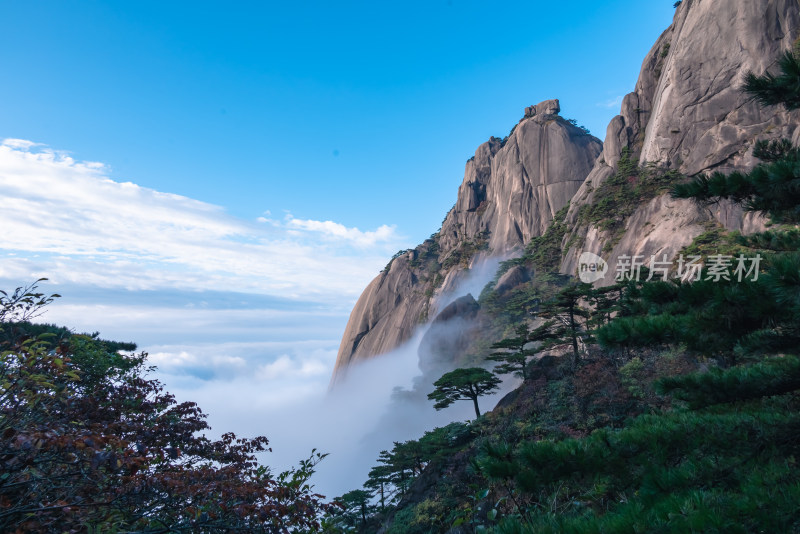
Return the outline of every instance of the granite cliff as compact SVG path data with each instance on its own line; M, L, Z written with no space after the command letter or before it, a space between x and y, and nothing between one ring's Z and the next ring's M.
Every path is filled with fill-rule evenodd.
M776 107L762 108L738 89L745 71L763 72L772 66L780 53L794 46L800 32L800 4L795 0L685 0L677 7L673 23L658 39L644 61L634 90L623 99L619 115L610 120L604 144L560 117L558 100L549 100L526 109L524 117L505 140L493 138L479 147L467 165L454 208L447 214L440 231L415 249L400 254L371 282L357 302L343 336L332 381L334 385L353 363L390 351L409 339L418 325L435 316L441 297L457 286L467 268L490 256L508 257L519 253L531 239L544 233L559 210L570 203L562 224L560 272L574 275L579 254L585 250L600 254L613 266L621 254L672 258L702 233L717 227L749 232L761 228L762 221L724 203L706 209L690 202L671 199L665 192L670 180L714 170L727 171L751 168L755 162L751 154L754 139L788 138L800 141L799 116ZM516 268L497 281L498 288L526 282L532 274ZM633 197L620 194L620 186L649 181L654 183Z
M530 238L541 234L557 211L566 205L581 186L602 149L600 141L560 116L559 100L549 100L526 109L524 116L506 139L492 138L480 146L466 165L464 180L459 190L456 204L447 215L440 230L419 246L397 256L365 289L352 312L340 346L332 383L339 379L350 364L391 351L410 338L417 327L436 312L439 297L455 287L464 271L481 258L492 256L507 256L520 249Z
M587 208L604 200L598 194L614 189L602 185L618 172L621 158L676 171L688 176L711 171L727 172L751 168L756 162L750 153L755 139L789 138L798 141L798 115L776 107L763 108L739 89L745 73L749 71L760 73L773 66L780 53L793 47L800 31L800 4L792 0L733 1L685 0L676 10L673 23L658 39L645 59L634 91L624 97L619 115L612 119L607 129L603 153L572 201L566 221L570 230L564 238L565 252L560 272L574 274L580 252L591 251L601 255L613 266L621 254L671 258L700 234L717 224L731 230L751 232L761 228L761 221L724 202L705 209L689 201L672 199L663 192L644 199L631 213L625 213L616 231L603 230L603 225L586 219Z

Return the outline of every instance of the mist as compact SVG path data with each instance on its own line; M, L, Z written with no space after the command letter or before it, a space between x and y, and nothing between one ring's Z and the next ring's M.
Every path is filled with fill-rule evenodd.
M477 299L486 285L492 281L501 263L512 256L491 256L484 258L478 256L470 269L456 273L454 281L434 301L432 305L432 316L439 312L460 297L470 294Z
M315 490L331 498L362 487L381 450L391 449L394 442L420 438L424 432L457 421L474 420L474 409L471 401L460 401L441 411L436 411L426 395L433 391L433 382L444 373L456 367L454 362L434 364L420 360L420 344L434 321L430 320L418 328L410 340L392 352L375 357L348 369L347 374L330 393L321 392L303 401L263 414L264 432L270 438L273 452L263 459L278 471L294 465L314 449L329 454L319 465L312 480ZM453 289L441 295L438 308L442 309L463 295L476 294L494 277L500 258L491 258L478 264L459 280ZM439 342L444 337L456 340L473 326L467 321L459 321L436 326L436 335ZM506 379L497 393L479 398L482 413L491 410L504 395L520 384L518 379Z
M161 380L178 401L195 401L208 416L211 439L231 431L242 437L267 436L272 450L258 458L276 473L296 465L314 449L327 454L311 481L317 491L330 499L363 485L381 450L392 448L393 442L420 438L426 430L475 418L471 401L460 401L439 412L427 398L434 381L456 365L420 360L419 347L437 314L432 312L429 323L420 325L410 340L397 349L348 369L347 376L329 393L327 387L349 309L320 302L301 303L277 301L242 294L173 292L156 296L151 292L116 292L100 300L84 287L59 286L64 298L55 303L42 320L68 325L78 332L99 330L105 338L140 341L140 348L150 354L149 362L159 367L151 377ZM440 311L467 293L476 297L495 273L500 259L490 257L454 278L434 305ZM456 340L474 326L467 320L437 324L437 336ZM480 398L481 412L489 411L517 382L507 380L499 393Z

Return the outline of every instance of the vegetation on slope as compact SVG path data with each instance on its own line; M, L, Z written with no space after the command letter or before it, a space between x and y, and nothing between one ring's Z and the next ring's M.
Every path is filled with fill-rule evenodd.
M637 159L633 158L629 149L625 148L617 165L616 172L597 187L594 193L593 202L583 205L578 212L578 222L594 226L608 235L604 251L610 250L623 236L627 219L636 211L637 207L668 191L671 185L683 178L676 170L660 168L652 163L642 166Z
M200 409L193 402L179 403L155 380L147 379L146 354L125 354L123 350L135 350L135 345L102 341L95 335L72 335L66 329L28 322L53 299L37 291L35 284L12 293L0 292L0 470L0 530L4 532L76 532L203 533L240 531L272 533L317 531L320 515L329 507L307 482L322 455L315 452L297 468L277 475L256 461L256 454L269 449L266 437L243 439L229 433L214 441L201 434L209 428Z
M756 155L764 162L748 173L702 176L673 189L673 195L706 203L723 197L770 216L779 225L762 234L745 237L725 234L715 227L684 252L702 255L761 255L745 278L736 276L732 265L727 275L702 278L689 283L678 280L621 283L600 294L567 282L544 285L541 267L554 264L560 251L546 244L564 239L557 220L549 237L543 235L538 277L519 286L516 296L487 290L480 301L514 332L500 347L511 370L528 361L523 385L501 402L495 410L458 429L460 438L442 453L408 441L402 447L416 449L419 472L409 469L392 502L337 528L373 532L382 524L387 533L474 532L526 533L655 532L800 532L796 503L800 495L796 461L800 448L800 354L800 241L798 234L800 151L785 142L756 145ZM582 219L616 233L626 214L617 210L646 196L633 180L615 179L595 195L597 202L582 212ZM782 74L775 77L748 77L748 88L758 94L771 87L762 101L791 108L800 98L800 61L790 54L781 60ZM559 305L563 317L565 291L584 291L580 309L553 340L535 338L531 333L547 322L547 310ZM386 452L382 461L388 466L401 449ZM507 268L534 262L530 253ZM723 250L714 250L711 238L723 237ZM620 178L632 171L624 161ZM580 358L563 357L574 353L576 340ZM524 333L531 345L516 339ZM660 192L667 182L652 185ZM514 302L514 312L503 310Z

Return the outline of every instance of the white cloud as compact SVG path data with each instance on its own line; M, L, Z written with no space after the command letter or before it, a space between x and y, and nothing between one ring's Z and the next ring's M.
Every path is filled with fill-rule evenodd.
M25 140L7 139L0 146L0 193L3 199L0 221L4 236L0 244L0 273L6 276L24 274L50 277L55 283L82 282L102 287L123 287L133 289L178 288L192 290L231 290L325 299L356 296L402 242L392 227L384 225L371 232L347 227L335 222L291 219L285 224L262 225L228 216L222 208L186 197L145 188L129 182L116 182L105 176L106 167L98 163L76 161L68 155ZM257 222L273 222L263 216Z
M333 454L319 469L320 488L332 496L359 485L378 452L400 436L381 435L381 444L358 444L381 416L394 385L408 387L418 369L415 349L365 365L344 395L334 399L325 395L351 304L396 249L407 247L393 226L383 225L373 230L352 229L336 222L296 218L289 214L277 222L268 211L250 222L227 215L221 207L111 179L104 164L76 161L68 155L22 139L0 142L0 288L7 289L43 276L55 283L42 285L41 291L63 293L40 320L74 328L78 333L99 331L102 338L135 342L149 354L149 363L158 366L155 375L180 401L196 401L208 415L215 435L228 431L250 436L266 433L273 441L276 453L265 460L285 469L316 447Z
M3 140L2 144L12 148L22 149L24 150L36 146L40 145L31 141L20 139L16 139L11 138Z
M330 375L332 368L319 360L311 360L299 361L294 359L287 355L282 355L276 361L260 366L255 372L255 378L262 380L269 380L295 378L316 377L323 376L327 379Z
M200 360L197 354L184 351L176 353L161 352L149 353L148 362L154 365L162 367L179 367L196 366L200 364L207 365L211 367L225 367L242 368L246 363L245 358L224 354L216 354L204 361Z
M613 98L597 103L597 107L611 108L615 108L621 106L622 101L625 95L620 95Z
M348 228L341 224L331 221L326 221L304 220L294 218L290 218L286 223L289 228L299 229L314 233L318 233L324 236L351 242L356 246L365 248L373 246L380 242L387 242L396 241L395 226L382 225L377 230L364 232L356 228Z
M254 363L261 354L276 356L290 352L315 350L321 347L336 349L347 319L348 310L343 308L323 309L311 304L299 305L294 309L284 309L280 303L272 307L257 305L246 305L239 309L231 309L217 299L209 302L199 302L196 307L185 306L177 307L161 301L157 294L133 292L133 297L139 294L146 304L131 302L133 298L115 295L108 298L92 295L87 298L93 302L73 303L76 299L72 292L64 292L64 296L53 303L42 317L47 322L69 326L79 332L99 331L103 337L123 341L134 341L151 353L172 353L189 352L205 359L219 353L244 357ZM115 303L105 303L101 300L115 300ZM52 287L43 287L42 291L49 291Z

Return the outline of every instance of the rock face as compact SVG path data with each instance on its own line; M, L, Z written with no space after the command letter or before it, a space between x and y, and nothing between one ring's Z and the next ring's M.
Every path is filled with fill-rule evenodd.
M621 111L609 124L603 154L572 201L567 219L573 229L564 240L583 244L568 251L561 266L562 273L576 273L578 255L584 250L600 254L613 266L621 254L672 258L715 220L729 229L750 232L759 228L762 221L751 214L745 216L739 208L723 202L711 208L702 208L691 202L660 196L645 203L626 221L624 236L608 251L613 239L596 228L580 224L579 213L582 206L593 203L599 186L614 174L624 150L641 163L649 162L690 175L712 171L726 172L751 168L756 162L750 153L755 139L796 138L799 134L798 115L776 107L763 108L740 90L745 72L762 73L774 64L780 54L793 46L800 30L800 4L795 0L763 0L750 2L699 0L684 0L677 9L673 23L659 38L645 59L635 89L623 99Z
M646 134L641 150L642 160L675 164L689 175L715 168L725 170L752 165L749 150L752 138L773 132L789 134L796 124L791 122L787 113L774 109L765 109L739 89L746 71L762 72L773 65L780 53L792 47L800 21L800 6L797 1L784 0L739 2L733 1L687 0L677 11L673 25L661 46L650 59L652 70L638 89L650 111L646 126Z
M410 264L417 251L410 251L395 260L370 283L359 298L350 316L339 350L332 380L332 385L342 376L346 368L359 360L372 355L384 354L399 346L410 338L416 326L424 319L427 302L420 290L419 278Z
M525 117L516 127L505 143L495 138L481 145L467 164L463 183L459 188L456 205L447 216L440 233L441 244L444 249L452 249L465 236L473 236L489 231L488 246L494 255L502 255L520 247L532 237L541 235L556 212L570 200L586 177L602 147L597 139L559 118L560 107L558 100L549 100L525 109Z
M506 140L493 138L479 147L467 165L455 207L448 214L438 235L395 261L369 285L353 311L341 344L333 381L352 363L391 350L409 338L417 324L436 308L436 297L455 285L464 269L481 257L508 255L545 231L556 211L570 202L563 245L562 273L575 274L581 251L600 253L612 267L622 254L672 258L713 223L744 232L757 230L764 222L724 202L707 209L663 194L646 199L624 221L623 233L606 232L581 219L582 207L598 202L602 184L615 174L623 157L692 175L702 172L747 169L756 164L751 152L754 139L789 138L800 142L800 114L775 107L763 108L739 90L745 71L761 73L773 66L780 53L792 47L800 34L800 3L796 0L684 0L676 10L673 24L660 36L644 61L634 91L624 98L619 115L610 120L604 145L560 118L558 100L549 100L525 109L525 116ZM509 289L527 275L511 270L497 285Z
M431 376L435 379L443 373L451 369L453 361L456 361L469 345L471 336L479 331L475 322L479 306L473 295L469 294L457 299L442 310L431 323L430 327L421 340L418 352L420 369L424 375Z
M375 278L364 291L352 312L339 349L332 385L341 379L348 365L392 350L411 337L416 327L425 321L430 311L435 311L437 297L455 287L463 271L472 264L477 256L506 255L520 248L532 237L542 233L555 213L566 204L582 184L602 149L600 141L559 116L559 100L548 100L525 109L525 115L506 139L493 138L479 147L467 163L463 182L459 188L456 205L448 214L439 232L423 244L392 261L390 266Z
M495 292L499 295L503 295L510 290L522 284L531 280L531 273L524 267L520 265L516 265L509 270L499 278L494 288Z

